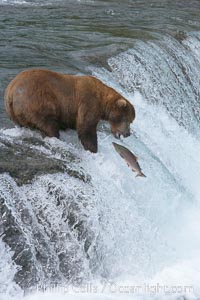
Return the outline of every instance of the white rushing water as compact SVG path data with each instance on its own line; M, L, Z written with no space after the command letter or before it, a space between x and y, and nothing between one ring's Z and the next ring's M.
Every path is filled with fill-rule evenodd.
M32 300L53 299L135 299L140 296L145 299L149 297L155 298L163 296L176 298L185 295L190 299L200 296L200 260L199 256L200 242L200 186L200 144L198 131L199 125L199 99L200 41L198 33L194 33L181 43L169 37L164 40L144 43L138 42L134 48L109 60L111 73L104 69L92 69L95 75L120 92L136 107L136 119L132 126L133 135L120 141L137 155L146 178L135 178L135 175L115 151L112 145L113 138L107 129L107 125L101 124L98 133L99 153L95 155L84 151L78 140L75 132L62 133L62 142L55 139L45 139L50 146L69 149L81 158L80 166L91 176L92 191L84 183L77 186L86 194L87 201L92 197L89 207L83 205L83 211L87 212L88 223L91 227L95 237L88 253L98 267L91 275L86 259L82 257L81 246L77 244L78 249L76 255L84 261L83 274L86 278L84 285L74 287L69 285L55 287L43 293L37 292L24 298ZM1 242L0 283L5 286L2 292L6 299L14 295L14 299L21 298L22 292L12 280L17 268L11 261L11 254ZM38 193L43 193L42 199L48 207L47 212L57 231L59 231L59 211L54 214L55 208L51 198L47 198L44 187L46 176L33 184L31 191L25 188L20 188L24 195L31 193L32 200ZM62 175L47 178L71 194L78 183L71 178L67 185ZM21 129L2 130L6 136L37 135ZM37 208L38 204L33 204Z

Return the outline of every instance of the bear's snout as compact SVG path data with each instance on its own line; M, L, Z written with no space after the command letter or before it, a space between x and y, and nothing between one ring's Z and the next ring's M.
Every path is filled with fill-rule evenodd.
M130 126L129 122L128 124L125 122L124 122L119 125L118 126L111 124L111 130L113 134L115 137L115 138L119 139L122 134L123 137L127 137L130 136Z
M128 132L123 133L123 136L126 137L130 136L130 128L126 131Z

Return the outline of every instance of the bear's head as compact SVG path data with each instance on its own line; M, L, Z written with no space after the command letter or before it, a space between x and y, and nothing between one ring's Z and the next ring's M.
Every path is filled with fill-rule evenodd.
M135 110L132 104L125 99L123 98L118 98L112 105L112 107L109 116L109 120L108 120L110 124L111 130L113 134L116 138L120 138L121 134L125 137L131 136L130 135L130 123L132 123L135 118Z

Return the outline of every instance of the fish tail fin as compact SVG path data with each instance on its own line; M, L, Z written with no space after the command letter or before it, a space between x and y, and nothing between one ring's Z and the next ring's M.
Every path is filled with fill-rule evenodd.
M139 173L135 176L138 177L146 177L146 175L145 174L141 172L142 173Z

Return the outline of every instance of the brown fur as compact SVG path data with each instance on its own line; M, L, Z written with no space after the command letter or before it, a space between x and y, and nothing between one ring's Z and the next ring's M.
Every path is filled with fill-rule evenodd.
M47 136L59 138L59 130L69 128L76 129L79 137L85 149L93 152L97 152L97 137L96 128L100 119L109 120L113 134L117 135L122 134L125 136L129 135L129 126L135 117L135 112L133 106L117 92L104 84L99 80L91 76L78 76L66 75L47 70L39 69L25 70L19 74L11 81L6 90L5 95L5 104L7 112L11 119L16 123L22 126L39 129Z

